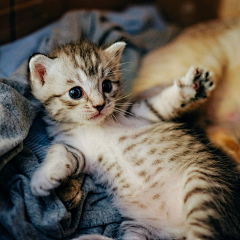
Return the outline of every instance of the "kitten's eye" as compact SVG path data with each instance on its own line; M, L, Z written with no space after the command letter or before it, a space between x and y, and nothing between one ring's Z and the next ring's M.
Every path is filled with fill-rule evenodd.
M102 91L108 93L110 93L112 90L112 84L110 80L104 80L102 84Z
M76 99L80 99L78 98L82 97L83 93L81 88L79 87L72 87L74 88L70 89L69 94L71 98Z

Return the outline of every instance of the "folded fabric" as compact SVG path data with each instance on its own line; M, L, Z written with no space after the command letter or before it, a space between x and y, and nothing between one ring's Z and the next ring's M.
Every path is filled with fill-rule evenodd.
M69 239L80 234L89 233L99 233L110 237L114 237L120 224L123 220L116 209L111 204L111 199L107 196L103 187L95 184L89 175L85 177L82 185L83 197L79 206L71 211L67 210L54 191L47 197L36 197L32 195L29 185L32 174L43 160L51 143L45 131L45 124L42 119L43 113L41 104L35 100L31 94L28 83L27 63L29 56L35 52L46 54L57 45L78 41L83 37L98 44L109 44L118 40L123 40L127 42L127 46L123 54L122 63L129 63L122 65L123 82L126 86L125 93L130 91L132 82L137 73L141 58L146 52L167 42L176 34L175 29L166 25L161 19L152 5L142 7L132 7L121 13L114 13L94 11L74 11L66 14L57 22L31 35L16 42L0 47L0 97L0 224L0 239L7 240L11 239L24 240L32 240Z

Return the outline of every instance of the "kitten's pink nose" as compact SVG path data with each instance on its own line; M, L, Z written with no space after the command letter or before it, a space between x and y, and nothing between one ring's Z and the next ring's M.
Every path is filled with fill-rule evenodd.
M105 106L105 102L103 105L98 105L93 107L96 108L99 112L99 114L104 107Z

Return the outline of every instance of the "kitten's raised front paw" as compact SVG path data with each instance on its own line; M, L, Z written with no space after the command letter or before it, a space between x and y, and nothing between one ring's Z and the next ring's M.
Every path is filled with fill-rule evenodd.
M50 173L40 168L40 169L35 172L31 180L31 185L30 183L32 193L36 196L46 196L50 194L51 190L52 190L60 185L61 181L57 175L55 171L55 174L54 172Z
M181 78L176 80L176 84L181 88L181 93L183 97L187 101L194 101L206 98L209 94L214 88L214 86L213 82L211 78L211 72L201 68L193 66L191 66L184 77Z

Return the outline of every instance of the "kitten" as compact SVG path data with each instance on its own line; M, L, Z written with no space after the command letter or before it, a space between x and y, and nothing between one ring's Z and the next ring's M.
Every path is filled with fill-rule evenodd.
M171 84L172 79L184 74L191 65L202 66L210 70L213 74L212 78L217 85L216 89L208 100L195 114L194 122L199 126L206 130L208 136L211 141L221 148L240 164L240 146L238 140L240 137L240 113L239 109L240 101L239 89L240 61L240 47L239 43L240 35L240 18L235 19L217 20L192 26L184 30L173 42L150 53L143 59L138 76L133 85L133 93L137 94L142 91L160 84ZM191 119L193 119L193 113L191 113Z
M85 41L79 44L62 46L47 56L36 54L29 60L30 81L33 94L42 102L48 113L47 121L49 125L48 131L50 136L54 138L53 143L42 166L35 172L31 180L31 190L35 196L46 196L69 176L76 176L81 173L91 174L97 182L105 185L109 194L113 196L115 206L128 221L123 221L118 239L173 239L185 237L189 240L204 239L240 239L237 182L237 173L234 165L226 158L215 154L213 149L204 145L180 125L170 121L199 104L209 95L213 88L213 84L210 73L200 68L190 67L185 76L175 80L174 84L165 89L160 93L148 99L136 100L125 111L117 108L117 111L123 111L126 117L113 115L120 98L120 88L119 59L125 46L125 42L117 42L106 48L97 47ZM94 235L80 236L80 239L101 239L102 237Z

